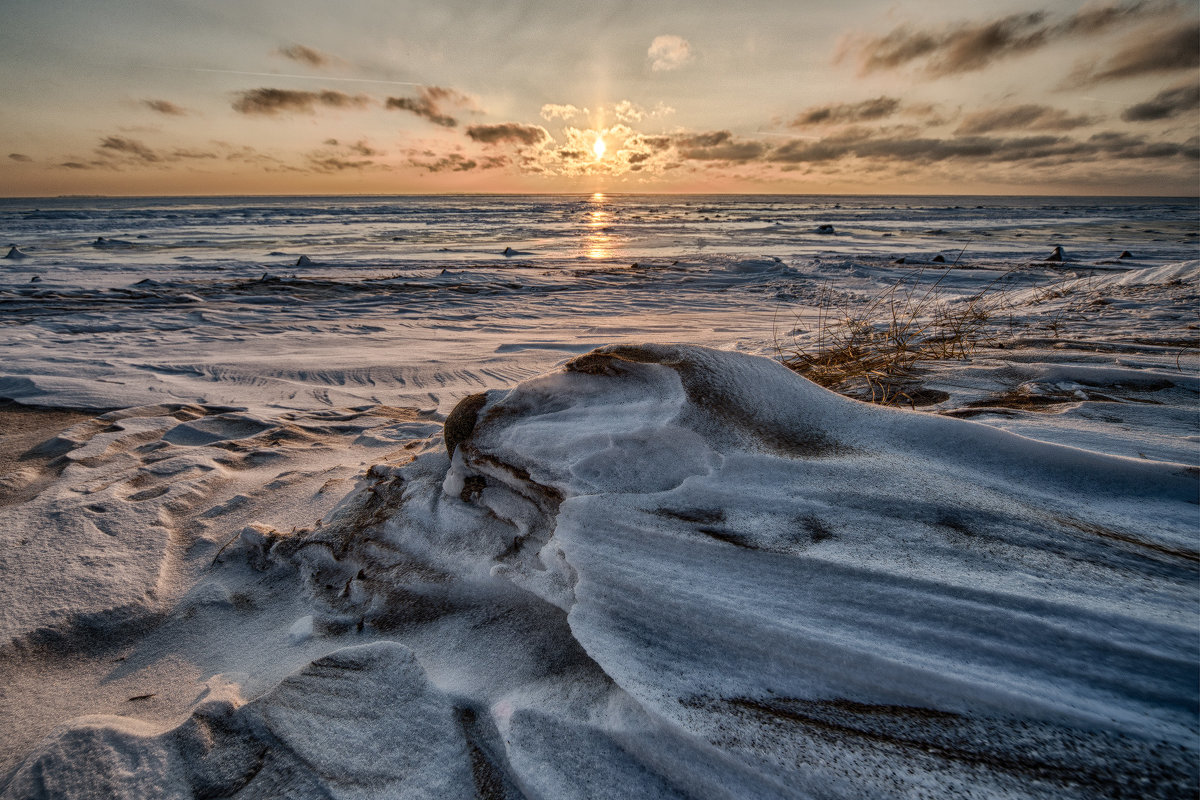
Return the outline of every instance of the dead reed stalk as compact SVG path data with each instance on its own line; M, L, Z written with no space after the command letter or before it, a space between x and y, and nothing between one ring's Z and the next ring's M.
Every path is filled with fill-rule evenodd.
M922 361L967 358L981 345L992 344L999 338L999 328L993 321L1004 304L1004 292L995 290L1003 275L979 293L962 299L948 298L940 286L948 273L944 272L933 282L921 283L922 270L907 274L864 302L852 304L836 301L828 287L822 289L818 303L815 334L806 345L795 339L789 346L777 346L783 364L820 385L846 395L878 404L901 405L915 404L914 371Z

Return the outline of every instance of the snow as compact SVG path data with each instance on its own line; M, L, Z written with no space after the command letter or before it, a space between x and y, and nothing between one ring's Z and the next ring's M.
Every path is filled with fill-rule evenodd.
M21 213L9 236L29 245L46 280L33 290L20 263L0 268L0 398L59 408L40 437L5 427L0 443L38 441L0 454L0 623L0 797L1012 797L1183 796L1196 787L1200 651L1196 314L1200 261L1179 257L1191 219L1169 204L1099 205L1016 253L1047 210L1033 200L971 210L892 211L875 201L837 208L755 199L607 200L624 256L589 261L562 243L559 218L593 213L587 200L512 200L528 237L497 238L500 200L457 199L405 206L404 241L387 206L335 200L326 211L246 204L251 223L195 201ZM957 304L981 291L1003 291L1004 337L964 358L925 363L914 379L946 397L923 410L867 405L819 387L779 364L777 347L814 338L821 303L832 296L853 306L913 272L883 246L914 250L931 227L942 237L984 227L997 239L954 270L915 274ZM1107 264L1107 236L1125 224L1169 232L1122 242L1140 257ZM456 450L447 454L442 424L459 400L480 392L480 401L454 418ZM250 250L313 253L309 264L262 263ZM36 426L39 412L8 403L0 420ZM341 225L346 208L363 217L360 244ZM1045 266L1039 257L1061 240L1068 262ZM295 242L278 233L270 215L296 220ZM798 240L819 223L836 225L837 235ZM379 257L379 247L415 248L395 262ZM719 252L680 245L722 236Z

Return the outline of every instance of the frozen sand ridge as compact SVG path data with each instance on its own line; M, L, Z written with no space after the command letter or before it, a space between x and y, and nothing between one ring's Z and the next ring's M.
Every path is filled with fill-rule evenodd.
M318 642L335 651L240 709L200 707L181 727L153 734L112 719L90 719L65 728L26 760L6 789L19 797L40 781L59 781L60 796L97 796L90 787L68 785L80 763L113 779L101 794L136 796L147 774L183 793L214 785L245 797L270 795L285 778L291 796L432 796L434 791L494 793L487 796L870 796L928 792L945 796L1094 797L1135 785L1147 797L1180 795L1196 783L1195 473L1178 464L1120 458L1036 442L970 422L865 406L827 392L764 359L694 347L645 345L603 348L511 390L489 392L451 458L431 447L409 463L381 465L314 530L289 536L252 527L226 554L216 577L305 584ZM436 751L436 771L385 749L414 737ZM344 648L380 636L405 643Z

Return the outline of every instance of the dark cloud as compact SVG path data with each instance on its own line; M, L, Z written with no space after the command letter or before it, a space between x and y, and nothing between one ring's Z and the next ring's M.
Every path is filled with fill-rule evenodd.
M669 149L672 144L672 138L669 136L643 136L638 140L643 144L652 150L661 151Z
M10 153L7 157L11 160L24 163L32 162L34 160L27 155L19 153Z
M317 50L298 43L277 49L277 54L285 58L314 67L322 67L340 60Z
M732 133L726 130L692 134L683 134L675 137L672 143L681 148L709 148L726 144L732 140Z
M856 59L863 74L896 68L920 60L924 61L924 72L934 76L958 74L982 69L997 60L1044 47L1067 37L1094 35L1115 27L1152 15L1171 12L1173 5L1130 2L1087 7L1064 19L1056 21L1046 12L1016 14L981 22L962 23L930 29L915 29L910 26L901 26L882 36L852 37L842 48L838 58L852 57Z
M685 159L703 161L716 161L745 162L757 159L767 150L767 146L762 142L751 140L736 140L729 130L688 134L680 134L673 137L673 143L679 155Z
M831 136L817 141L793 140L776 147L765 155L766 161L787 164L828 162L844 158L858 158L924 164L952 160L987 163L1028 162L1069 159L1076 161L1101 158L1140 159L1197 158L1196 143L1148 142L1145 137L1106 131L1082 140L1050 135L1021 137L964 136L947 139L889 135L865 137L857 133L850 136Z
M176 116L183 116L188 113L185 109L169 101L158 99L143 99L141 104L154 111L165 115Z
M764 154L768 148L763 142L748 140L746 141L733 141L710 147L682 148L678 150L679 156L689 160L712 161L744 162L756 160Z
M162 162L163 157L145 144L137 140L111 136L103 138L98 148L102 151L111 151L148 164Z
M1143 32L1126 40L1122 48L1101 63L1080 69L1067 82L1068 86L1077 87L1149 74L1187 70L1195 70L1200 67L1200 24L1193 21L1166 28Z
M246 115L265 115L272 116L284 112L313 113L317 107L340 109L361 109L370 105L370 98L364 95L350 95L332 90L324 90L317 92L302 91L272 88L259 88L240 92L232 106L234 110Z
M385 106L386 108L408 111L437 125L445 127L455 127L459 122L447 112L447 106L453 108L474 109L474 102L469 96L452 89L436 86L420 87L417 97L388 97Z
M803 111L789 123L789 127L801 127L822 124L851 123L884 118L896 112L900 105L900 99L883 96L877 98L850 104L839 104L811 107Z
M541 126L516 123L501 123L486 125L473 125L468 127L466 131L467 136L476 141L485 144L495 144L507 142L530 146L538 144L551 138L549 133Z
M978 111L967 115L955 132L959 134L980 134L998 130L1024 129L1028 130L1065 131L1092 124L1100 120L1086 116L1073 116L1063 110L1041 105L1026 104Z
M92 169L94 165L90 165L75 161L69 161L59 164L59 167L76 170L83 170Z
M1167 119L1187 113L1195 113L1200 107L1200 84L1191 84L1162 91L1148 101L1131 106L1124 111L1121 116L1123 120L1140 122Z

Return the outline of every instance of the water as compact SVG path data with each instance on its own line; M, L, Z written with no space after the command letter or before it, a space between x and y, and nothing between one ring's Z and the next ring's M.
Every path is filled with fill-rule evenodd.
M915 272L944 291L966 297L998 285L1037 286L1102 271L1144 268L1197 257L1197 201L1172 199L980 198L599 195L547 196L0 199L0 244L15 244L28 257L0 259L0 395L31 403L109 408L172 400L303 408L380 402L444 408L466 393L507 385L549 369L566 356L612 342L679 341L762 354L776 353L779 340L812 328L800 319L827 298L867 297ZM1062 264L1041 263L1056 245L1068 255Z
M344 197L76 198L0 199L0 243L17 245L41 266L178 268L183 272L207 268L284 267L302 255L342 271L404 270L433 265L484 265L515 260L545 266L580 268L629 264L636 261L701 259L717 255L778 258L788 261L845 256L929 259L936 255L1003 261L1037 261L1058 245L1078 260L1099 261L1126 251L1160 263L1199 256L1196 199L1003 197L638 195L589 195ZM96 248L99 236L115 244Z

